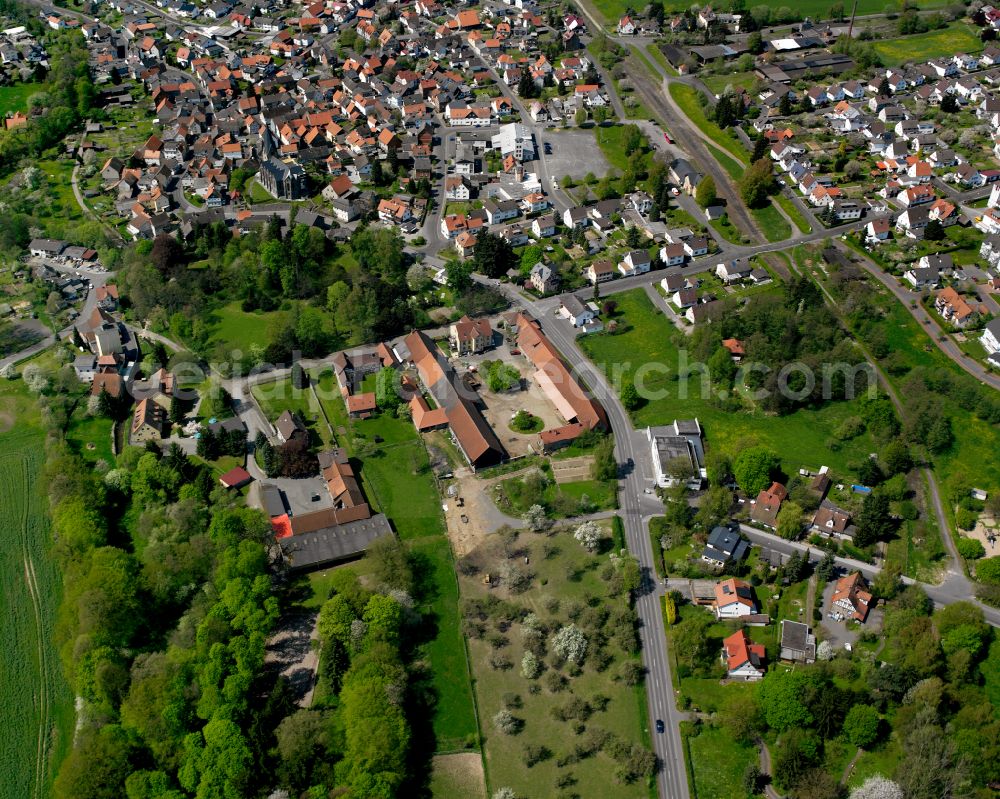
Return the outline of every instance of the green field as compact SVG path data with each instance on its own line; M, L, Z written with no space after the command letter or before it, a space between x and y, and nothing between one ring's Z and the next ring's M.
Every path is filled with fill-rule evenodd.
M872 42L876 51L887 66L895 66L906 62L919 63L942 56L950 56L960 52L973 54L982 50L982 44L974 28L967 23L955 22L946 28L926 33L892 39L884 39Z
M773 200L783 209L785 213L802 233L808 233L812 232L812 227L805 216L794 203L782 194L779 193L773 196Z
M286 315L284 311L261 312L246 312L241 309L240 303L235 301L212 310L209 320L212 344L224 346L228 350L238 349L245 352L253 345L264 347L268 343L270 326L280 322Z
M752 440L769 446L779 455L786 471L826 464L841 474L850 473L850 464L866 457L874 445L867 434L845 443L838 451L830 450L825 443L844 419L859 412L855 402L831 402L817 409L805 408L785 416L773 417L750 411L734 413L719 408L712 400L711 391L702 399L700 379L696 375L686 384L676 378L684 337L652 304L643 290L636 290L615 295L625 332L614 334L597 334L581 338L581 345L595 363L610 375L619 367L625 377L632 377L640 365L657 364L667 368L668 372L651 372L644 383L651 392L662 392L664 396L649 401L631 415L636 427L665 424L677 419L698 418L703 426L708 446L732 453L745 442Z
M769 242L783 241L791 237L792 232L790 224L773 204L760 208L754 208L748 209Z
M717 95L721 95L727 87L738 88L742 88L749 91L756 85L758 78L752 71L719 75L700 75L701 80L710 91Z
M751 746L735 743L725 730L702 724L697 735L688 738L688 743L695 784L692 792L694 796L715 799L743 799L746 795L742 787L742 778L747 765L757 761L757 749Z
M706 117L706 107L701 98L701 94L695 88L679 83L670 83L670 94L673 99L690 120L713 141L729 153L738 158L745 160L745 152L742 143L733 135L725 131Z
M743 174L745 170L745 166L734 159L718 148L710 144L706 144L706 147L733 180L738 180Z
M63 678L53 642L53 624L61 592L60 578L51 560L45 493L39 482L44 456L44 437L39 427L36 408L19 382L0 386L0 510L6 535L0 569L2 583L3 645L5 668L0 690L0 720L9 737L0 757L0 798L5 799L41 799L48 796L52 778L71 740L73 725L73 698Z
M5 117L9 114L19 111L23 113L27 111L29 98L34 94L44 90L44 86L36 83L20 83L13 85L0 87L0 117Z

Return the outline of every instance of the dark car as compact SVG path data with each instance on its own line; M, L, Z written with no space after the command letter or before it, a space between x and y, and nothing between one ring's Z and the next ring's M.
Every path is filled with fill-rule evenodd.
M662 734L665 730L665 726L663 720L657 719L655 723L656 732Z

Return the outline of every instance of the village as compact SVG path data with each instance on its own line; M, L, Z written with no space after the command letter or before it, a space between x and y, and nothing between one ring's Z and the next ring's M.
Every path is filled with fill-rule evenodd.
M210 546L166 536L156 519L210 528L211 547L254 552L255 590L232 602L273 612L260 643L260 696L289 702L246 748L275 773L231 795L366 794L356 726L345 725L350 680L375 653L385 684L365 704L372 729L401 718L393 757L420 765L386 767L386 796L571 796L880 799L870 781L898 782L891 799L920 799L912 702L938 701L934 733L962 726L962 758L941 743L943 769L978 798L993 784L988 741L993 722L970 714L995 691L1000 475L994 462L1000 373L1000 10L989 6L783 8L662 3L394 0L86 0L63 7L31 2L3 12L0 34L0 150L7 217L0 224L0 425L37 400L57 458L91 469L110 535L150 581L159 547ZM169 789L191 796L212 781L201 755L165 756L135 719L135 699L100 685L77 690L83 736L120 724ZM194 589L230 578L229 554L155 604L179 616L168 647L241 634L240 618L212 633ZM124 686L137 684L162 643L142 632L111 654ZM191 677L203 693L180 726L258 723L255 709L212 716L215 687ZM69 41L87 49L76 84L59 60ZM70 513L56 511L54 529L63 540ZM809 704L788 723L779 710ZM284 725L309 717L308 735Z

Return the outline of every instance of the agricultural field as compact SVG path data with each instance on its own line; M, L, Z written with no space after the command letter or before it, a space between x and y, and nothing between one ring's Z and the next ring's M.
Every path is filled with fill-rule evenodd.
M73 699L62 676L60 663L53 642L54 619L61 592L60 580L49 554L50 542L46 508L46 496L39 483L44 458L43 439L34 405L21 383L0 384L0 514L5 521L6 540L0 565L3 623L2 644L7 667L0 691L0 722L7 731L7 742L0 757L0 799L43 799L49 795L52 778L70 742L73 725Z
M700 381L696 378L686 383L678 381L679 366L688 354L683 350L684 336L653 305L643 290L636 290L615 295L619 325L625 331L615 334L597 334L581 338L581 345L596 365L611 375L616 367L624 368L623 378L630 377L641 364L661 364L668 372L651 373L644 383L650 391L662 391L666 396L650 400L631 415L636 427L667 424L678 418L698 418L705 430L707 445L731 453L750 440L768 446L779 453L786 470L827 465L841 474L851 473L851 465L866 457L874 445L867 434L846 443L837 452L827 448L826 443L843 420L858 413L857 401L830 402L818 408L803 408L784 416L772 417L751 411L733 413L718 407L710 393L702 398ZM627 353L627 360L623 363L623 353Z

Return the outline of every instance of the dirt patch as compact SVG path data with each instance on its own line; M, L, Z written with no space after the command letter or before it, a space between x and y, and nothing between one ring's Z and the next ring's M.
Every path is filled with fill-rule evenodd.
M265 663L276 669L288 682L297 704L301 707L310 707L319 663L318 651L312 646L312 639L317 638L318 612L287 617L267 644L265 655Z
M516 527L521 527L520 520L511 518L500 512L492 498L492 494L500 480L484 481L476 477L467 469L456 471L456 478L450 490L455 492L443 499L448 535L455 553L459 557L468 553L482 542L487 535L495 532L506 523Z
M594 460L592 456L582 456L561 460L551 460L551 465L556 483L564 483L591 479L591 471Z
M472 799L486 796L485 780L482 759L479 753L470 752L434 756L432 763L432 796L436 799L453 799L454 796Z
M979 541L983 546L986 552L986 557L991 557L1000 554L1000 527L995 519L987 514L982 514L979 518L975 527L972 531L963 531L962 535Z
M6 432L13 428L15 417L13 413L0 409L0 433Z

